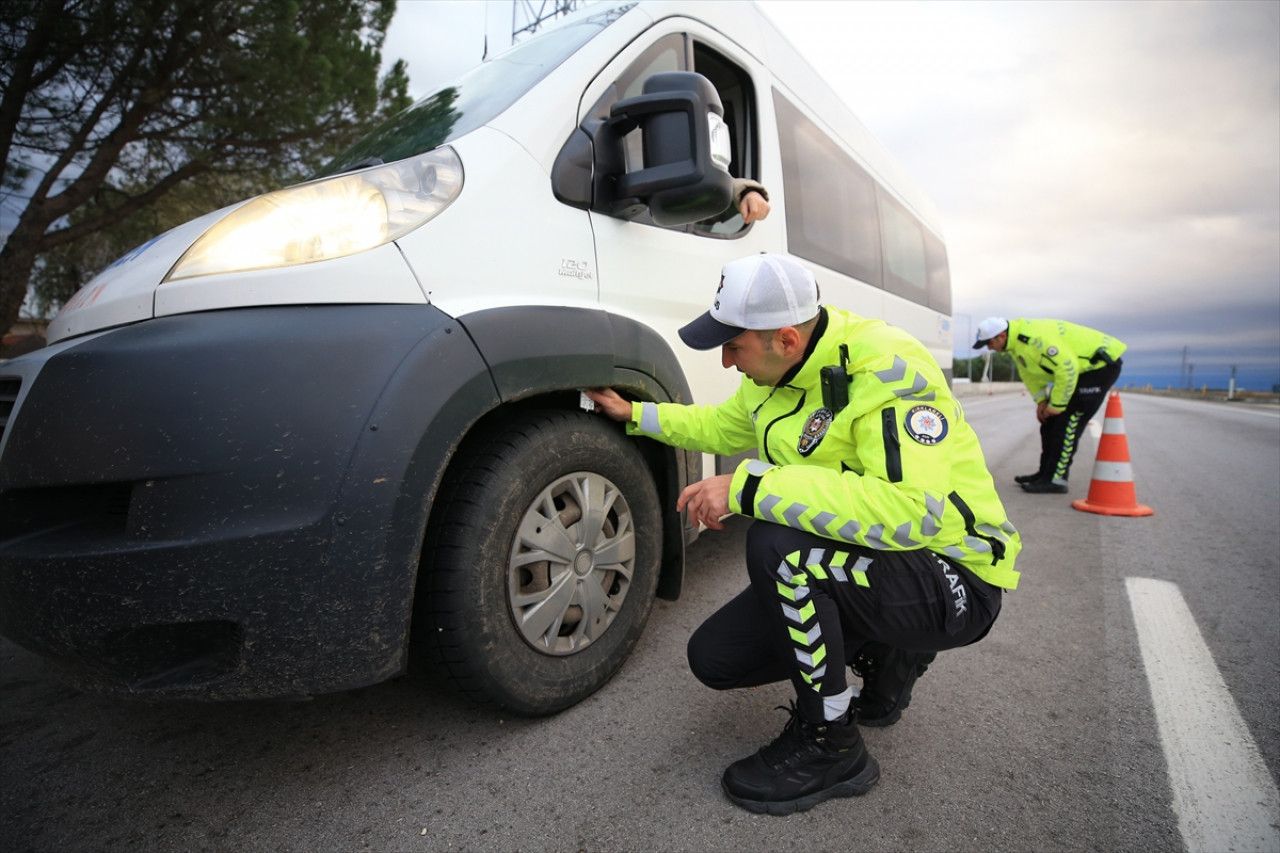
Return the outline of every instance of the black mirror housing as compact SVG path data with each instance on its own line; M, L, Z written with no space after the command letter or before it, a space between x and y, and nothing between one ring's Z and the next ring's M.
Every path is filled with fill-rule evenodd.
M704 76L691 72L663 72L646 79L642 95L615 103L606 122L613 142L620 148L623 136L635 129L642 133L643 169L615 176L613 194L614 206L620 210L634 208L636 199L646 203L654 223L665 226L677 226L704 220L722 213L732 202L733 177L712 162L708 112L723 117L723 107L716 89ZM616 156L613 163L621 163L621 156Z

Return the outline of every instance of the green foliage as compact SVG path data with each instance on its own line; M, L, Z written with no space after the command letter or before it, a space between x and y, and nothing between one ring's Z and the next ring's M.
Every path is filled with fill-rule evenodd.
M981 354L970 358L957 358L953 360L953 377L958 378L968 377L975 382L983 381L986 357ZM992 352L990 356L991 360L991 381L1019 381L1012 357L1007 353L1002 352L996 353Z
M8 210L19 209L18 222L0 254L0 329L12 321L33 267L40 304L57 305L106 263L138 243L185 220L240 198L301 180L386 117L409 106L407 73L401 60L378 80L383 40L396 0L8 0L0 14L0 66L4 91L0 112L0 187Z

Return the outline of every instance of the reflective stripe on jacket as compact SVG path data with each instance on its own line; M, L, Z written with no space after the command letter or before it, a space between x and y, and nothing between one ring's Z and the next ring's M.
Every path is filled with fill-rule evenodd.
M729 499L730 511L883 551L927 548L953 558L990 584L1013 590L1020 574L1013 568L1022 543L999 500L976 436L927 348L904 332L879 321L827 307L827 328L795 376L785 385L761 388L745 377L734 396L718 406L634 403L628 433L645 435L671 445L728 456L756 448L761 458L740 463L733 477ZM840 363L839 344L849 346L849 404L836 414L823 405L819 369Z
M1115 338L1091 328L1059 320L1019 318L1010 321L1005 350L1013 357L1019 376L1036 402L1047 399L1053 408L1065 409L1075 391L1080 373L1101 368L1120 359L1128 346Z

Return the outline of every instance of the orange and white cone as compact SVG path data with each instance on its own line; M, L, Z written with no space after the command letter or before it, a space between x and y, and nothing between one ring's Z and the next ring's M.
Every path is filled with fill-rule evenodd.
M1122 407L1119 393L1112 393L1109 397L1104 419L1104 424L1087 499L1073 501L1072 506L1077 510L1115 516L1150 516L1155 513L1150 507L1138 504L1123 419Z

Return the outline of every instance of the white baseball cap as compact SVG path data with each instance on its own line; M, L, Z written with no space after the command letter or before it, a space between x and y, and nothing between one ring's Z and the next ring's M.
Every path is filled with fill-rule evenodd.
M816 281L812 273L792 257L780 254L762 253L732 261L722 268L722 276L711 309L679 330L680 337L691 349L706 350L721 346L746 330L771 330L803 323L817 316L819 295Z
M973 346L974 349L980 349L987 345L991 339L1008 329L1008 320L1000 317L988 317L979 323L976 334L976 340Z

